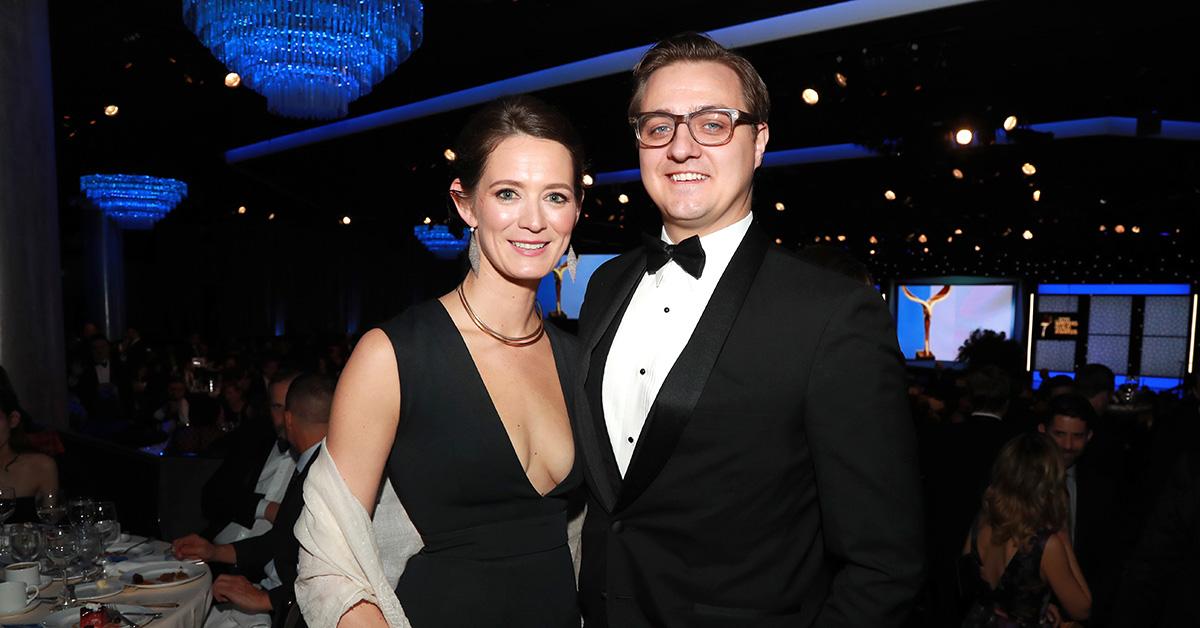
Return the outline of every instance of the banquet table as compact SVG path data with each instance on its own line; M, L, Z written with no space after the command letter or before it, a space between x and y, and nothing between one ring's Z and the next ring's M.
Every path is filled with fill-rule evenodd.
M125 587L119 594L94 601L80 601L84 603L114 605L146 605L150 610L162 613L162 617L149 621L137 621L141 625L151 624L155 628L199 628L204 625L211 603L212 573L207 565L203 565L204 575L198 579L176 585L156 588L143 588ZM141 565L167 560L175 560L170 553L170 544L157 540L151 540L138 547L135 557L111 563L106 570L110 577L136 569ZM19 615L0 616L0 626L7 628L18 626L42 626L41 622L51 614L52 599L46 599L29 611ZM52 584L43 587L38 598L56 598L62 590L62 582L57 580ZM121 544L128 547L144 539L136 536Z

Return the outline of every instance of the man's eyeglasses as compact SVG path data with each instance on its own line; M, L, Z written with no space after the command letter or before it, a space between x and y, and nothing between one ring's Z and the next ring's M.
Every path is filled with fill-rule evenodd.
M760 121L752 114L732 108L708 108L685 114L678 115L665 112L648 112L639 114L629 119L639 143L646 148L654 148L668 145L673 139L677 128L682 124L687 126L694 140L704 146L719 146L729 143L738 124L756 124Z

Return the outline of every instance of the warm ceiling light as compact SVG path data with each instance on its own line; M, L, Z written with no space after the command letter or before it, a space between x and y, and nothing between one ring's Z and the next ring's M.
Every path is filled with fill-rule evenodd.
M896 199L896 195L894 191L889 189L884 191L884 198L889 201L893 201Z
M927 243L928 239L926 235L924 234L920 234L917 239L918 239L918 242L923 244Z
M239 86L241 82L241 78L239 74L235 72L231 72L226 75L224 79L224 83L227 87L231 88L235 88Z
M119 107L115 105L109 105L104 108L104 114L109 117L113 117L119 114Z
M929 249L928 247L924 247L923 250L924 253L929 253Z
M240 206L237 208L237 212L239 215L243 215L247 213L247 208L244 206Z
M954 168L952 171L952 175L955 179L960 180L964 178L964 172L958 168Z
M1032 240L1034 236L1033 232L1032 231L1027 229L1022 234L1023 239L1028 240Z
M847 79L845 75L839 72L835 73L835 80L839 86L843 88L847 86Z
M868 240L870 244L877 244L878 240L876 236L872 235L873 236L870 236Z
M629 198L626 194L622 193L617 197L618 202L622 204L626 204L629 202Z
M814 242L820 243L821 238L819 235L814 237Z
M276 215L274 214L276 213L270 213L268 216L268 220L274 220Z
M1005 131L1011 131L1017 127L1018 121L1017 116L1011 115L1005 118L1002 125Z
M774 206L777 211L784 211L786 208L784 203L782 202L776 202Z
M1035 202L1040 201L1041 195L1041 194L1040 190L1036 189L1032 192L1032 197Z
M343 216L341 220L342 225L347 225L351 224L351 218L348 216Z
M585 187L591 187L594 183L594 178L589 174L584 174L582 177L582 182Z
M952 243L954 239L953 236L948 236L947 239L947 243Z
M1124 225L1120 224L1119 224L1114 227L1114 232L1120 234L1121 234L1125 233L1126 229Z
M446 148L443 153L445 160L452 162L456 160L456 154L451 148Z
M1101 232L1105 232L1107 230L1106 225L1101 224L1099 227L1099 231Z
M971 143L974 137L972 129L963 128L956 131L955 136L955 141L960 145L967 145Z
M963 230L960 228L956 228L954 231L954 235L961 235L963 234Z
M973 249L977 252L981 251L981 246L979 245L975 245Z
M424 219L422 224L429 225L433 222L432 221L431 217L426 216Z
M839 235L838 234L837 239L839 242L845 242L846 238L846 236L844 235Z
M1026 162L1021 167L1021 171L1026 175L1034 175L1037 171L1036 167L1032 163Z
M1133 234L1137 234L1141 232L1140 226L1139 226L1134 225L1131 230Z
M869 254L871 255L875 255L876 253L875 249L871 249L870 251L869 249Z
M809 105L816 105L819 101L819 94L815 89L807 88L802 91L802 98L805 103Z
M776 237L775 242L777 245L781 245L782 243L782 239Z

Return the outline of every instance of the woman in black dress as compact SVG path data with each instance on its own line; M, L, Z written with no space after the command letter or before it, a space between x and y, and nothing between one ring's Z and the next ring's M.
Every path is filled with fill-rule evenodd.
M415 306L362 338L341 375L333 406L327 449L351 492L370 513L383 477L389 478L425 547L408 561L395 593L414 628L513 626L566 628L579 626L574 575L566 530L568 501L580 484L569 419L574 339L544 323L535 303L537 286L567 252L582 200L582 151L573 129L562 115L532 97L516 97L487 107L468 123L455 147L458 175L449 188L459 214L472 231L471 270L457 289L437 299ZM378 607L364 600L342 615L340 626L386 625Z
M1026 433L1012 439L1001 449L993 466L991 483L985 493L980 517L971 530L960 559L960 575L965 593L973 602L962 625L966 628L1015 628L1035 627L1045 620L1057 625L1057 618L1050 619L1049 602L1052 592L1071 619L1087 619L1091 605L1091 594L1080 570L1065 528L1069 511L1065 481L1065 467L1053 441L1040 433Z

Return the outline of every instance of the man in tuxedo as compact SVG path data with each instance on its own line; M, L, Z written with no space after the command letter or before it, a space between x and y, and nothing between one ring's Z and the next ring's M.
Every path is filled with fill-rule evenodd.
M295 606L294 585L297 573L299 545L292 530L303 508L303 486L309 467L327 433L335 382L327 376L316 374L304 374L295 379L288 390L285 413L286 434L291 446L301 452L294 474L288 486L273 527L267 533L228 544L214 544L194 534L177 540L172 544L176 555L179 559L197 559L234 565L245 575L221 575L214 580L212 592L215 602L227 602L246 612L270 612L274 628L284 627L289 614ZM260 579L271 562L277 570L280 582L278 586L268 589L255 586L250 579Z
M218 543L228 543L264 533L271 528L288 482L295 469L294 453L290 451L285 429L285 406L288 390L297 373L282 373L270 385L270 413L274 430L252 423L243 424L231 434L230 449L222 464L205 485L201 501L202 512L209 522L204 536Z
M914 435L906 406L904 374L891 319L879 295L855 280L815 267L772 245L750 211L753 176L767 145L769 103L766 88L750 63L701 35L685 34L660 42L645 55L634 72L636 87L630 109L644 185L665 222L661 237L604 264L591 278L579 322L583 351L575 430L591 494L583 535L580 601L587 627L662 627L899 626L920 584L923 559L921 509Z

